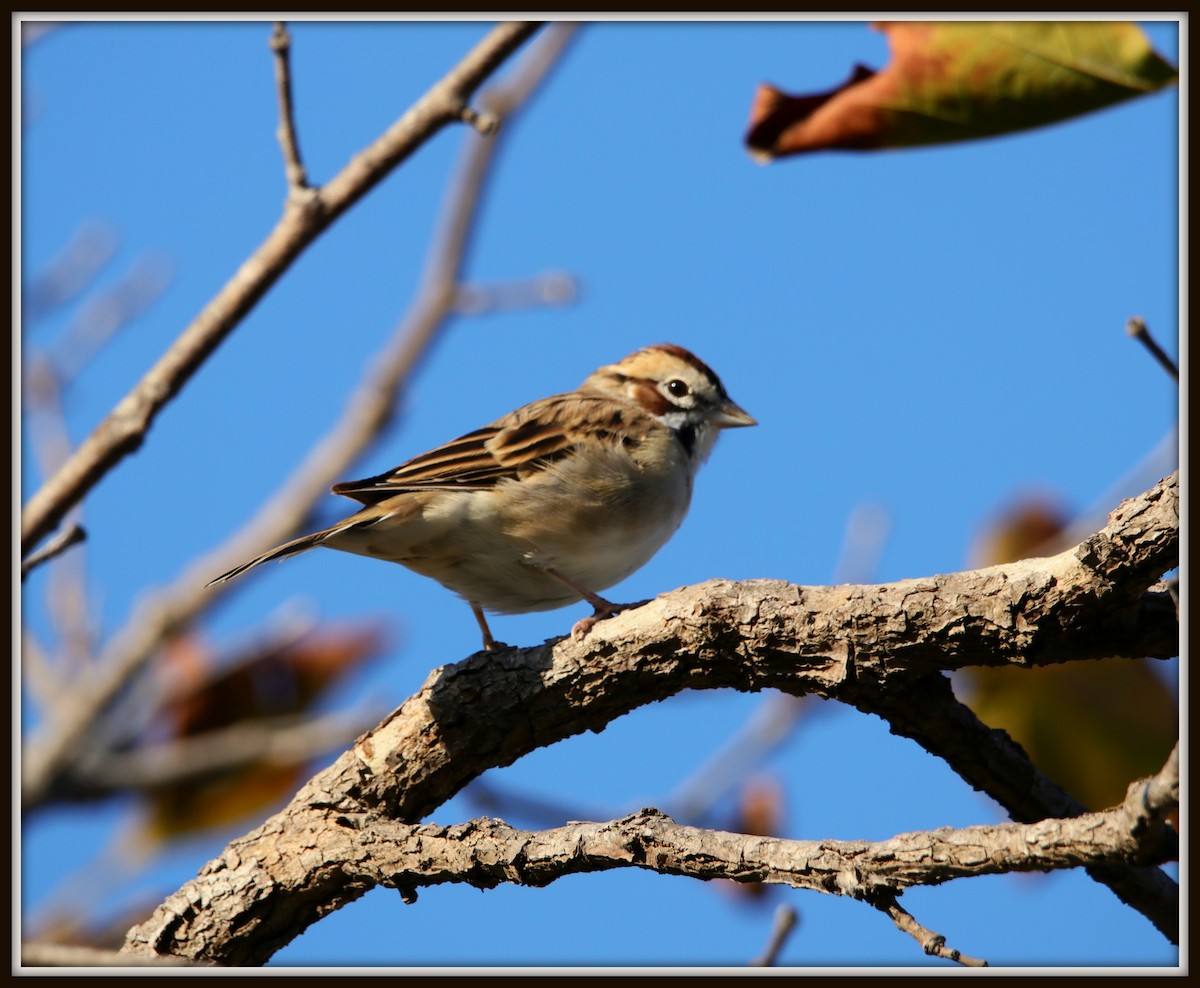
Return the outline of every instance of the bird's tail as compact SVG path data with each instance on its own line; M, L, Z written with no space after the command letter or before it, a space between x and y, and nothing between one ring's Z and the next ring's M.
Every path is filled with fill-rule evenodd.
M306 551L320 545L343 526L334 527L301 537L274 548L234 568L210 581L207 586L225 582L262 563Z

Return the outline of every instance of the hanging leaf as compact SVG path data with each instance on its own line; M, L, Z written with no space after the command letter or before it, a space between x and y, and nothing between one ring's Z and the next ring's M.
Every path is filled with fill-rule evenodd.
M330 689L382 652L386 638L382 624L375 622L318 626L297 637L264 642L235 657L219 657L193 636L178 639L166 655L190 686L167 704L153 732L177 739L197 739L226 728L303 716L324 699ZM303 759L271 759L264 757L239 767L213 772L206 776L160 786L146 793L147 816L141 838L149 846L263 813L292 793L309 771Z
M1140 28L1130 22L884 22L872 25L887 35L892 60L881 72L857 65L846 83L830 92L793 97L767 84L760 85L753 102L746 144L752 155L761 160L820 150L873 150L969 140L1038 127L1162 89L1178 80L1178 71L1155 52Z

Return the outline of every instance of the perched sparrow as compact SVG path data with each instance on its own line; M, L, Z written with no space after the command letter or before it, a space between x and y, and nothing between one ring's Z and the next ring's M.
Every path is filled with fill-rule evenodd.
M599 620L623 609L597 595L642 567L678 528L688 509L696 470L709 454L721 428L756 425L756 421L729 398L716 373L684 348L665 343L640 350L591 374L576 391L536 401L377 477L335 485L331 490L364 503L364 509L335 525L277 547L211 581L225 581L265 561L323 546L399 563L442 584L470 603L488 651L502 647L492 638L483 612L518 613L553 609L586 599L595 613L574 625L573 634L581 637Z

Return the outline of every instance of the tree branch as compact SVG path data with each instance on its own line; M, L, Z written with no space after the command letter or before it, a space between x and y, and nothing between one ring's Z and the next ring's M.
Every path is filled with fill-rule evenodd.
M132 957L127 953L91 947L45 942L26 942L21 944L21 964L25 967L70 967L93 968L124 967L179 967L210 966L201 962L191 962L184 958L167 956L150 956Z
M246 889L255 888L251 914L270 900L271 920L239 916L237 956L264 958L322 914L363 894L371 884L345 867L345 859L320 853L319 884L286 905L273 899L281 844L320 848L324 830L343 832L369 820L421 820L486 769L510 764L526 752L587 730L598 731L621 714L687 689L727 687L753 692L769 686L797 695L816 693L889 717L906 704L915 676L977 664L1040 664L1114 655L1175 654L1176 622L1153 609L1139 624L1145 587L1178 561L1177 480L1174 476L1117 508L1105 530L1058 556L876 587L805 588L767 579L737 584L718 580L678 590L600 623L579 642L570 636L532 648L480 654L434 671L416 694L299 792L290 805L244 839L162 907L152 927L131 933L130 948L208 956L209 946L190 944L196 927L216 922L205 906L211 885L229 881L228 868L246 869ZM1028 765L1027 786L1071 811L1077 805ZM936 724L927 724L923 742L949 749ZM999 742L987 735L975 761L988 762ZM1101 644L1093 627L1107 625L1111 638ZM1101 862L1128 860L1124 853L1098 857ZM952 722L946 736L957 739L960 729ZM938 881L958 877L950 865ZM893 684L901 698L890 705ZM967 857L970 868L988 867Z
M457 120L478 86L541 25L520 22L497 25L459 64L429 90L374 143L361 151L327 184L300 203L290 199L276 227L158 361L48 481L31 498L22 513L22 553L28 553L93 486L126 456L139 448L158 413L172 400L206 359L317 236L443 126Z
M69 548L86 540L86 531L79 523L71 523L57 533L51 540L21 561L21 577L22 583L32 570L57 556Z
M795 909L789 905L783 904L777 908L773 922L770 938L762 953L751 962L751 966L760 967L767 967L774 966L787 939L798 923L798 916Z
M22 782L22 805L28 810L46 801L62 779L96 719L171 634L190 623L228 589L228 585L206 586L209 578L291 535L311 513L312 505L382 431L391 418L398 396L443 326L451 310L486 179L496 147L496 139L474 138L467 141L460 166L451 184L418 294L389 343L370 363L371 371L351 396L340 419L243 528L220 547L193 563L172 585L144 598L123 629L114 634L84 679L75 683L43 735L27 746ZM502 92L494 111L499 116L511 115L530 95L572 35L573 25L556 25Z
M1171 849L1161 841L1160 820L1178 804L1178 758L1173 755L1158 777L1132 785L1125 801L1113 809L1074 819L926 831L898 835L886 841L805 841L745 835L681 826L657 810L646 809L609 823L575 823L539 833L516 830L499 820L482 819L451 826L405 824L370 813L350 814L318 800L296 809L296 819L286 822L283 813L229 848L129 934L124 949L135 956L169 952L221 964L258 964L325 912L379 885L395 888L411 903L419 887L455 882L486 889L506 882L541 888L564 876L631 867L696 878L771 883L865 900L888 914L930 952L970 964L898 907L894 898L908 887L940 884L956 878L1070 867L1091 862L1158 860ZM338 897L327 899L336 872Z
M876 903L877 907L891 918L898 929L917 940L926 954L949 960L967 967L984 967L988 966L986 961L961 954L958 950L946 946L946 937L929 930L922 925L896 901L895 895L887 895L881 901Z
M276 83L280 113L280 121L277 133L284 160L286 177L290 195L300 194L309 188L306 172L301 159L294 121L290 63L290 52L291 38L284 22L276 21L270 39L270 46L274 56Z
M940 675L912 676L908 681L894 680L886 691L869 692L854 703L859 709L883 717L894 734L911 738L932 754L943 759L965 782L996 800L1017 821L1031 822L1048 816L1077 817L1086 814L1086 808L1039 771L1022 748L1002 730L990 728L954 696L949 681ZM1144 914L1172 943L1179 943L1179 887L1160 869L1093 865L1088 867L1089 876L1110 888L1124 903Z

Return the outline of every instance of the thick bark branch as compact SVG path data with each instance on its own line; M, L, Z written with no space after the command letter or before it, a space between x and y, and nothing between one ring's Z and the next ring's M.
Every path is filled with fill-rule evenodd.
M360 152L324 188L308 190L302 202L293 194L275 228L157 362L48 481L32 497L21 514L22 553L28 553L97 482L130 453L139 448L158 413L169 403L221 342L318 235L446 124L459 120L468 100L483 81L541 25L517 22L499 25L372 144Z
M285 827L280 816L257 833L235 842L192 883L170 898L148 922L131 931L124 950L137 954L178 951L188 957L222 964L256 964L318 917L312 901L324 902L334 876L341 896L354 896L377 884L397 889L411 903L420 887L460 881L484 889L508 882L539 888L568 875L632 867L697 878L780 884L863 900L897 918L896 895L911 886L940 884L955 878L1079 866L1086 863L1169 859L1178 850L1160 821L1178 805L1178 758L1174 753L1158 777L1131 786L1125 802L1113 809L1072 819L906 833L884 841L803 841L720 832L679 825L653 808L607 823L576 823L542 832L519 831L498 820L483 819L452 826L406 824L369 814L347 815L319 802L305 807Z
M776 689L835 698L897 722L897 730L969 767L968 781L1015 804L1018 816L1077 816L1078 804L1040 776L1017 746L958 714L941 723L914 723L907 712L915 684L934 683L928 692L946 713L958 710L937 672L970 665L1039 664L1109 656L1176 655L1176 618L1144 603L1146 588L1178 560L1177 479L1173 476L1114 511L1106 529L1060 556L875 587L804 588L776 581L715 581L678 590L600 623L581 642L569 637L533 648L484 653L434 671L415 695L298 793L291 805L232 847L237 864L219 858L186 892L168 899L146 931L131 933L131 948L180 953L234 935L211 910L211 886L229 882L229 869L236 866L248 901L271 895L281 843L304 848L320 879L287 913L271 912L240 930L248 956L265 957L321 915L364 893L372 883L324 852L322 830L354 831L358 820L421 820L482 772L584 730L599 730L619 715L690 688ZM982 748L968 757L958 750L967 735ZM1022 785L1033 795L1021 803ZM1063 812L1038 811L1051 804Z

